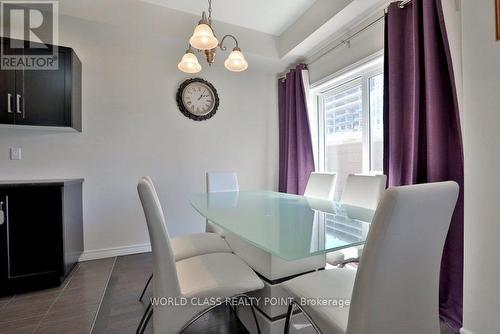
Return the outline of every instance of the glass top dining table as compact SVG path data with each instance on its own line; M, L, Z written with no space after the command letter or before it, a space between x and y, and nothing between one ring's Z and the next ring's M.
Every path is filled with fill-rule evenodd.
M269 191L240 191L234 192L195 193L190 198L190 202L196 211L228 233L231 233L259 248L287 261L292 261L364 244L374 214L373 210L313 198Z

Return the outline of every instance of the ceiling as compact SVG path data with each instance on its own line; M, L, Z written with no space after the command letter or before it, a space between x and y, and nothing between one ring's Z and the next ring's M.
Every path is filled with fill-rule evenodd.
M212 16L215 21L220 21L267 33L272 35L279 36L303 14L308 9L313 5L316 0L229 0L212 0L213 11ZM173 9L201 16L201 12L208 9L208 0L141 0L147 2L152 3Z

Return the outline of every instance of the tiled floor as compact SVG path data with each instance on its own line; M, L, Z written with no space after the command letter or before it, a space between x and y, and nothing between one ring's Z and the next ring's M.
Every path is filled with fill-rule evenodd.
M0 334L25 334L44 333L57 334L61 333L86 334L90 332L115 262L115 258L102 260L80 263L65 281L61 287L32 293L17 295L0 299Z
M151 293L151 288L146 294L144 298L144 303L140 303L138 299L146 281L152 271L151 254L139 254L137 255L128 256L118 258L101 306L99 312L92 334L116 334L135 333L137 326L143 314ZM182 334L246 334L248 333L243 326L227 309L222 307L208 314L200 319ZM152 324L151 321L145 332L147 334L152 334Z
M0 299L0 334L91 334L134 334L146 305L138 301L138 297L146 281L152 270L151 254L139 254L128 256L80 263L61 287L44 291L14 296ZM200 319L183 334L239 334L248 333L237 319L225 308L220 308ZM447 328L442 327L442 334L453 334ZM151 323L145 333L152 334ZM145 302L150 297L150 291L145 297Z
M145 304L138 301L141 290L152 270L151 257L148 253L124 257L119 257L116 262L113 274L110 279L110 281L94 327L93 334L135 333L135 330L145 309L149 294L144 297Z

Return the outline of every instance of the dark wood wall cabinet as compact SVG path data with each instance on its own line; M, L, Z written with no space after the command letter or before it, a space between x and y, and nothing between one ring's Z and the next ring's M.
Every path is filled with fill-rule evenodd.
M57 46L58 69L15 69L10 70L0 69L0 124L19 126L31 126L74 129L82 132L81 103L81 62L72 48ZM1 37L1 42L6 49L10 43L11 39Z
M73 179L69 180L11 181L0 181L0 295L4 295L59 286L77 262L83 250L82 197L82 179Z

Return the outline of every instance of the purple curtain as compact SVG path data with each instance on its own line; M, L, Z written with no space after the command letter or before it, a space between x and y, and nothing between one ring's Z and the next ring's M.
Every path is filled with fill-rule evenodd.
M287 74L285 79L278 81L279 109L279 191L288 193L299 194L303 194L310 174L314 169L314 161L312 147L312 142L308 118L307 108L307 104L303 79L303 72L306 68L305 64L301 64Z
M464 184L463 165L463 148L455 83L451 57L440 0L414 0L402 9L395 2L389 7L386 19L385 54L384 139L384 170L388 177L389 186L395 186L449 180L455 180L460 186L460 194L445 245L442 259L440 283L440 316L453 330L458 331L462 323L463 279L463 189Z

